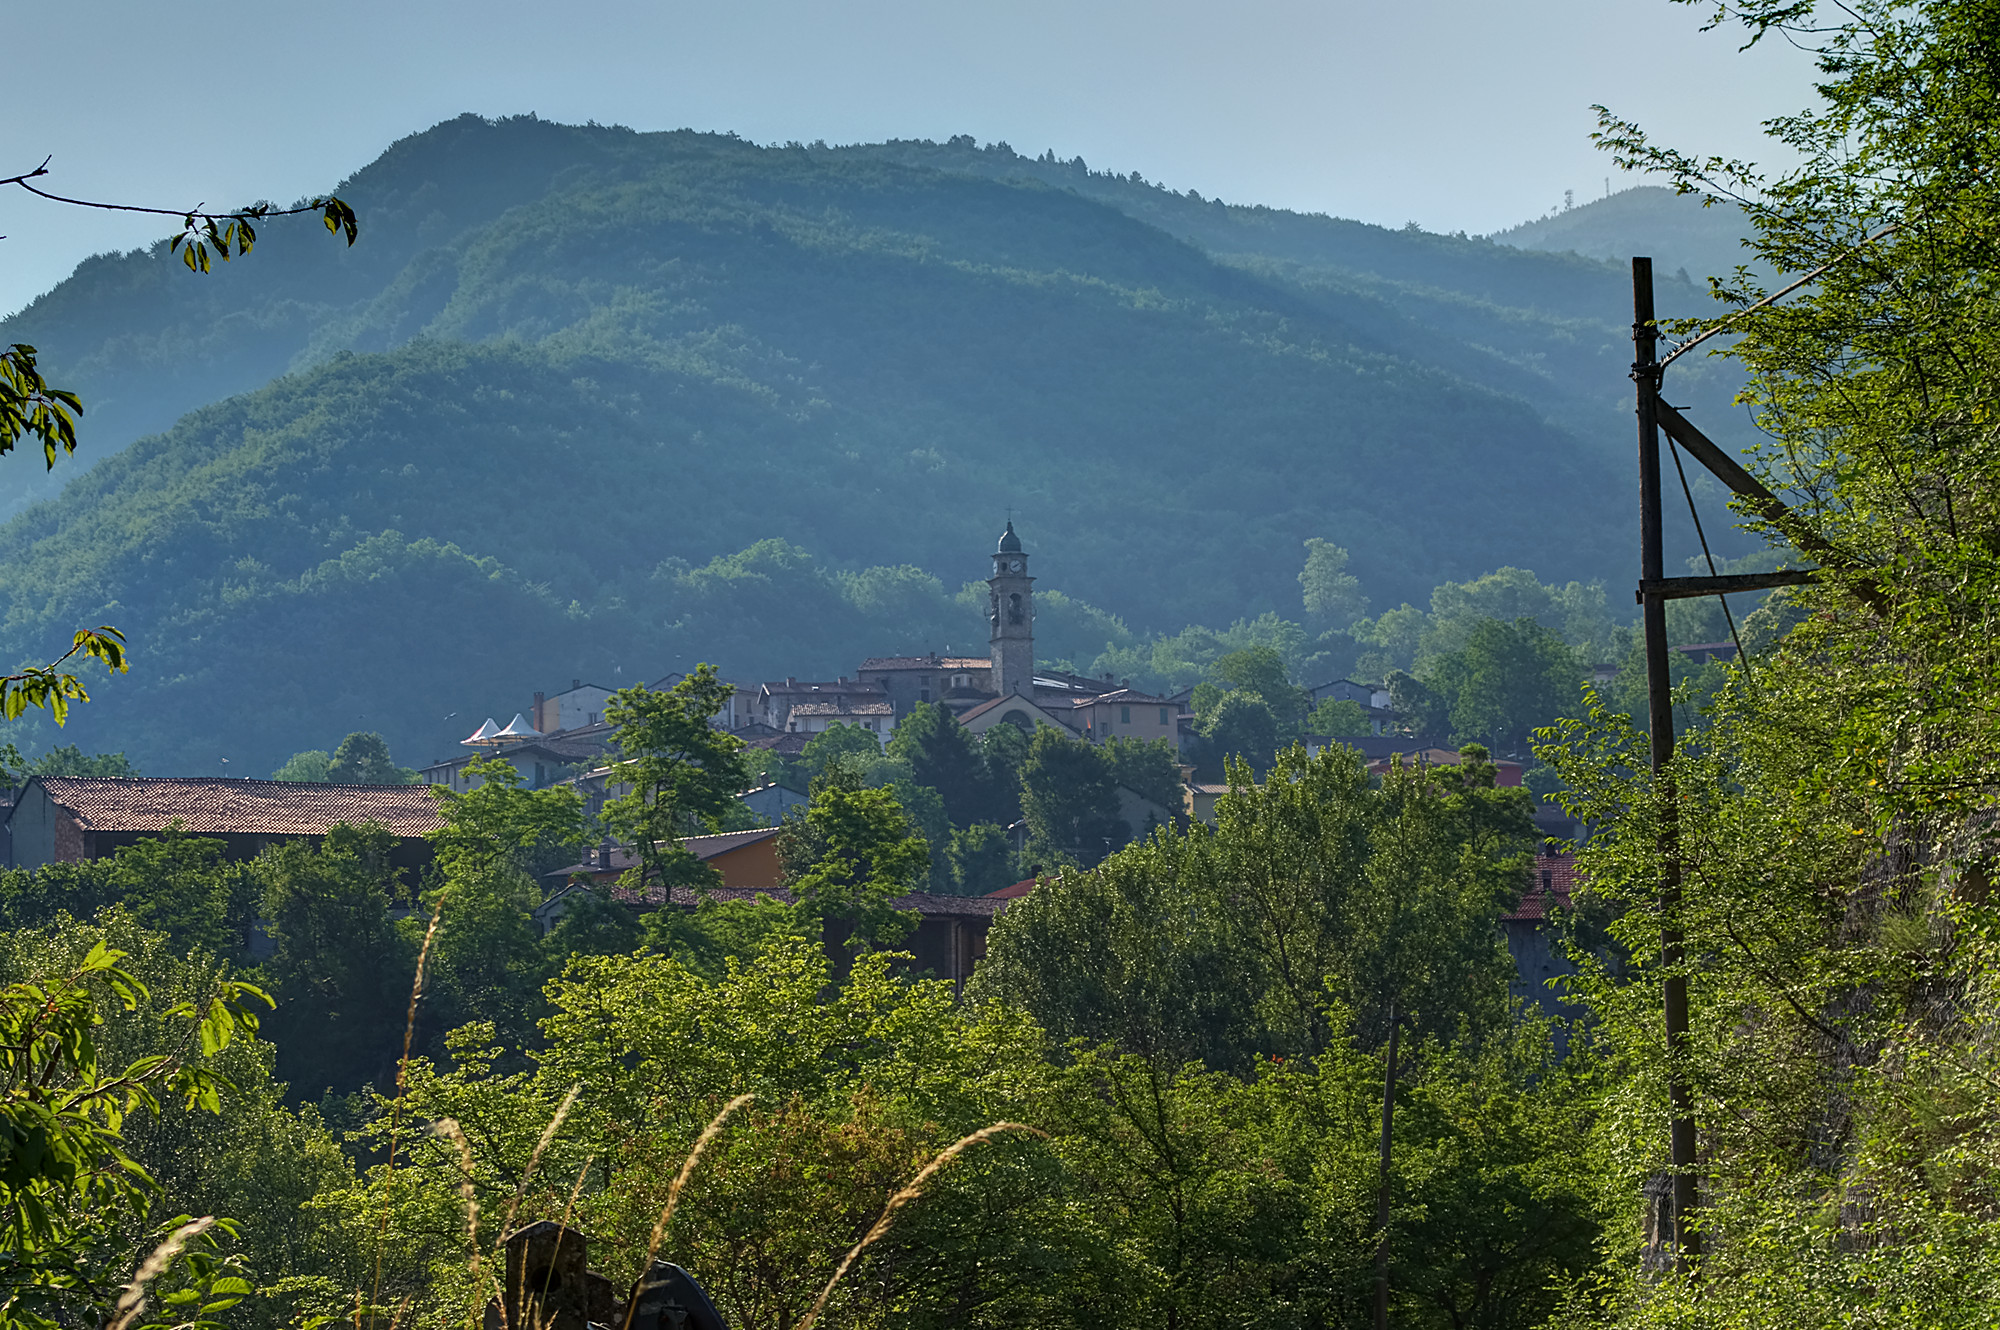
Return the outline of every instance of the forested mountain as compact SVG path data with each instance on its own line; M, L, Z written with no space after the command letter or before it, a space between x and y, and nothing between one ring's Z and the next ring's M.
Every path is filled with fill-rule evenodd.
M1043 587L1113 611L1138 633L1295 607L1305 539L1336 540L1378 605L1422 599L1436 582L1514 563L1557 579L1626 578L1627 285L1616 264L1214 202L969 140L847 148L761 147L730 137L461 118L402 141L341 187L365 225L352 251L272 227L252 259L195 279L163 250L96 259L0 329L0 340L35 343L52 378L85 394L85 472L0 531L1 652L45 660L78 624L111 622L133 634L134 667L73 720L85 746L126 749L146 769L264 771L295 749L366 722L408 760L429 757L463 727L449 713L513 710L533 686L578 675L628 682L708 659L742 674L845 672L862 654L983 641L978 605L956 597L1010 506L1036 553ZM1050 601L1047 629L1087 653L1126 629L1082 604ZM6 469L16 504L35 494L23 457ZM1693 289L1670 282L1662 307L1696 309Z
M1755 229L1741 209L1723 203L1705 207L1697 195L1681 195L1661 186L1639 186L1568 208L1494 234L1490 239L1523 249L1580 255L1617 262L1636 252L1652 256L1658 272L1687 274L1699 285L1711 276L1729 278L1740 265L1758 267L1756 256L1741 244Z

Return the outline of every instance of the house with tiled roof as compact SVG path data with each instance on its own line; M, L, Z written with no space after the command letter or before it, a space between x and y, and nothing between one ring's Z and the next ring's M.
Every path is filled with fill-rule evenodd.
M889 697L880 685L842 676L833 681L802 681L793 676L759 685L754 721L781 733L806 733L791 722L795 707L844 702L851 706L889 702ZM888 713L891 718L889 728L893 727L893 706Z
M879 744L885 744L895 724L894 706L885 698L855 698L842 694L827 699L795 703L790 709L787 724L788 732L807 736L819 734L837 725L848 725L871 732Z
M989 658L932 654L927 655L874 657L861 662L856 677L863 682L880 688L889 700L898 721L919 705L936 703L972 705L992 695L991 680L992 664Z
M1513 997L1554 1014L1574 1015L1577 1009L1549 988L1549 980L1576 973L1576 967L1559 947L1555 923L1569 908L1574 886L1574 859L1545 849L1537 856L1528 884L1517 906L1500 919L1517 972L1509 988Z
M431 849L424 837L444 824L429 785L355 785L200 777L178 778L100 778L37 776L26 781L6 819L8 865L32 870L53 862L73 862L108 857L119 849L177 827L188 834L222 840L231 858L250 859L269 845L321 838L336 825L377 824L400 842L391 862L410 873L430 861Z
M776 851L777 826L684 838L679 843L699 860L717 871L725 887L748 889L776 888L783 877ZM544 878L556 886L581 879L599 885L613 884L638 865L636 851L629 846L603 845L592 851L588 859L550 872Z

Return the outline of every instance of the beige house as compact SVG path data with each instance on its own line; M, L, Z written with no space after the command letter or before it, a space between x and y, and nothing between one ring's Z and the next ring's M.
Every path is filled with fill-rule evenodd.
M1134 739L1146 742L1161 738L1178 751L1180 707L1168 699L1124 688L1071 702L1071 728L1090 741L1101 744L1115 737Z

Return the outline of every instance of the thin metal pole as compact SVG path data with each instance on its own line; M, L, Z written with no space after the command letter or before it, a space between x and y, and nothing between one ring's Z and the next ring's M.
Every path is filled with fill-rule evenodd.
M1698 1203L1695 1172L1696 1135L1691 1092L1684 1074L1689 1038L1689 1008L1684 965L1685 941L1678 919L1682 883L1674 795L1668 770L1675 744L1664 598L1657 594L1642 595L1645 656L1647 669L1651 763L1661 810L1658 843L1662 921L1663 1014L1668 1058L1669 1140L1672 1175L1671 1235L1677 1267L1685 1271L1700 1253L1699 1234L1692 1221ZM1657 585L1664 576L1660 444L1656 403L1661 371L1658 360L1651 258L1632 259L1636 398L1640 476L1642 584Z
M1389 1228L1391 1193L1392 1132L1400 1021L1392 1000L1389 1011L1391 1026L1387 1047L1381 1124L1380 1163L1376 1225L1378 1236L1373 1325L1375 1330L1387 1330L1389 1294Z

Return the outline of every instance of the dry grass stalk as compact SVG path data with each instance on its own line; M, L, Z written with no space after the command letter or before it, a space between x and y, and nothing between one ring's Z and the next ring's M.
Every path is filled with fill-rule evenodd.
M652 1266L668 1225L677 1206L679 1195L711 1142L719 1135L726 1120L738 1109L752 1102L756 1096L747 1093L731 1099L711 1121L699 1136L678 1174L670 1186L667 1201L649 1239L647 1253L639 1275L641 1282ZM634 1295L629 1301L623 1326L628 1330L639 1300Z
M466 1208L468 1233L472 1256L472 1273L476 1276L480 1267L480 1254L478 1244L478 1204L474 1179L474 1159L467 1139L459 1123L453 1118L442 1118L432 1125L436 1134L452 1142L457 1147L462 1167L462 1175L459 1188Z
M934 1157L911 1181L890 1197L881 1216L860 1241L848 1251L806 1315L798 1325L797 1330L810 1330L824 1309L836 1287L864 1250L889 1231L895 1214L901 1207L919 1196L928 1180L954 1159L968 1149L1006 1132L1023 1131L1045 1137L1046 1133L1025 1124L1003 1121L986 1127L959 1140Z
M109 1330L125 1330L144 1310L146 1303L145 1291L149 1284L167 1270L188 1242L214 1225L216 1221L212 1215L189 1222L175 1229L141 1264L130 1283L124 1286L116 1305L116 1317Z
M425 981L428 956L433 944L442 910L443 899L439 898L429 922L417 960L408 1008L403 1045L396 1078L396 1097L392 1105L389 1143L384 1181L384 1203L377 1229L373 1265L373 1290L371 1300L371 1324L374 1308L380 1304L382 1256L389 1216L390 1185L393 1180L400 1119L416 1016Z

